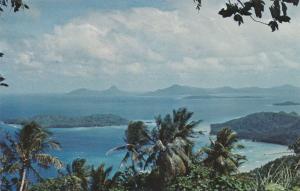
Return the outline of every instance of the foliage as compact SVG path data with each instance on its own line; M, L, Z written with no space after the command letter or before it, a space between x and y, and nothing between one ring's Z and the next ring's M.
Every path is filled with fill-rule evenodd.
M298 138L293 144L289 145L288 149L289 148L291 151L292 149L294 153L298 155L300 154L300 138Z
M122 186L124 190L135 190L140 189L138 190L143 190L147 183L146 181L146 177L148 177L148 173L136 172L131 168L125 168L120 174L117 180L118 184Z
M88 190L88 181L90 174L90 166L87 165L85 159L81 159L80 158L73 160L73 161L71 165L68 164L66 168L67 172L69 176L74 176L80 179L81 185L81 186L83 189L84 190Z
M288 5L292 5L296 6L299 4L299 0L270 0L269 11L271 15L271 18L269 22L265 22L261 20L262 17L265 10L266 4L264 0L233 0L226 3L226 7L221 9L219 13L223 18L232 17L234 21L235 21L240 25L244 23L244 17L250 17L253 21L269 26L273 32L279 29L279 23L290 22L291 18L288 15ZM201 4L201 0L194 0L197 4L196 8L200 11Z
M254 170L249 173L255 178L256 182L256 187L258 190L262 188L273 190L270 188L274 188L281 187L285 190L291 190L295 189L300 186L300 171L299 160L300 160L299 156L292 155L290 156L285 156L281 158L275 160L268 163L262 167Z
M123 170L115 180L115 185L111 188L118 188L122 187L123 190L128 190L133 191L131 190L148 191L157 191L162 190L164 185L164 181L160 176L158 171L154 170L150 172L141 172L135 173L131 168L127 168Z
M21 8L24 9L29 9L29 7L25 2L24 4L23 0L1 0L0 3L0 11L2 12L4 11L4 7L9 7L9 5L12 9L13 7L13 11L16 12L20 10Z
M36 123L32 122L24 126L12 137L8 133L5 139L0 141L0 148L3 155L1 159L2 165L1 174L9 174L13 175L11 180L13 184L17 184L21 191L25 190L29 183L29 181L27 178L30 172L32 172L34 176L41 180L42 178L38 171L36 168L37 166L43 168L48 169L52 166L55 166L57 168L62 168L62 164L59 159L47 153L49 151L52 149L59 149L60 147L59 143L51 139L51 133L42 128Z
M60 177L52 179L48 179L37 184L33 186L30 190L31 191L72 191L82 191L81 182L79 178L75 176L63 176L61 177Z
M112 149L107 152L107 155L117 151L122 151L126 150L127 151L124 157L121 162L121 167L127 165L128 161L128 159L131 159L131 163L130 168L132 168L134 172L138 171L136 170L137 168L141 169L143 165L143 157L144 153L142 150L142 146L143 146L149 142L148 132L147 127L142 121L138 121L136 122L130 122L125 133L125 137L124 139L125 145L120 146Z
M238 154L233 154L233 150L240 147L240 146L235 143L239 140L237 138L237 134L230 129L226 128L225 128L218 132L217 137L215 141L211 140L211 145L207 147L202 148L200 152L201 153L205 154L208 156L203 161L205 165L213 168L214 170L214 174L219 175L228 175L237 171L239 166L247 159L245 157Z
M107 191L111 189L112 187L118 185L114 183L118 182L116 180L119 176L119 172L118 172L114 174L111 179L112 166L106 168L104 163L101 164L97 167L92 166L88 165L85 159L78 158L78 159L73 160L72 164L67 165L66 169L67 173L68 174L64 176L71 177L76 177L79 181L80 179L80 184L81 190L86 191Z
M193 129L198 125L199 121L189 121L194 113L187 111L187 108L181 108L173 111L172 115L168 114L163 119L160 115L156 119L156 127L152 128L151 132L147 129L150 129L142 122L131 122L128 127L125 133L125 145L111 149L109 152L121 150L127 150L121 164L126 164L129 158L131 159L131 167L134 179L133 180L134 185L137 186L141 175L139 171L144 170L149 171L151 175L155 175L152 172L158 173L158 176L166 181L176 176L176 175L185 174L190 163L190 158L192 155L193 141L189 138L194 138L196 133Z
M152 145L149 150L149 154L147 160L145 164L145 168L152 164L152 168L158 168L159 172L164 179L171 179L177 175L184 174L187 172L188 167L190 164L190 157L192 157L192 149L194 145L193 141L190 139L196 137L197 133L194 129L201 121L190 121L193 113L188 111L186 108L181 108L177 110L173 110L172 116L168 114L163 119L160 115L156 119L156 127L152 130L151 135Z
M25 2L24 4L23 0L0 0L0 12L3 12L5 7L10 7L12 8L14 12L18 12L21 9L29 9L29 7ZM8 84L3 82L5 79L4 77L0 75L0 86L8 87ZM4 55L4 53L0 52L0 57L3 57Z
M254 186L254 182L250 177L242 175L236 176L228 176L224 175L220 176L212 176L214 170L208 167L207 167L201 163L196 163L191 166L190 171L186 176L182 176L178 177L168 185L167 190L172 191L176 190L177 191L181 190L192 191L229 191L233 190L238 191L251 190Z
M285 191L285 188L282 186L278 184L274 183L271 183L265 186L265 191Z
M296 6L299 4L299 0L270 0L270 4L266 5L265 0L235 0L231 1L227 1L225 4L225 8L220 9L219 13L223 18L232 17L234 21L235 21L240 25L244 23L244 17L249 17L255 22L263 24L269 26L273 32L279 29L279 23L290 22L291 18L288 15L288 5L292 5ZM11 7L15 13L22 9L29 9L29 6L22 0L0 0L0 11L3 12L5 7ZM269 22L265 22L261 20L266 7L269 6L269 10L271 17ZM196 4L196 9L199 11L202 5L202 0L193 0Z
M112 170L112 166L105 168L105 164L103 162L98 168L94 169L94 167L92 167L91 174L91 186L90 190L93 191L108 191L113 185L119 175L119 173L116 173L111 180L109 177L110 175Z
M2 153L0 170L1 176L1 190L6 191L12 190L18 187L20 191L28 190L33 191L40 191L44 190L55 191L153 191L240 191L295 190L299 190L300 184L300 155L282 157L248 173L238 173L238 167L245 158L233 152L238 148L237 141L237 136L235 132L227 128L222 129L217 135L216 140L211 140L211 144L201 150L202 158L193 153L193 138L197 136L195 128L200 121L191 121L192 113L183 108L173 111L172 115L167 115L163 117L157 117L156 126L150 130L142 121L130 123L125 133L125 144L110 151L126 150L126 154L122 162L127 164L127 160L131 159L131 165L127 165L118 172L111 176L112 167L106 167L103 163L96 167L88 165L85 159L76 159L70 164L66 166L66 173L61 173L55 178L43 180L38 174L34 167L38 165L48 169L53 164L61 168L61 163L50 160L52 156L45 153L52 148L59 148L59 144L52 140L49 132L34 123L26 125L13 137L7 135L0 145ZM29 188L29 171L38 177L38 183Z
M142 145L140 146L147 144L149 141L147 126L142 121L139 121L135 122L131 122L128 126L127 130L125 132L125 142L126 142L133 145Z
M254 113L240 118L228 121L224 123L216 124L211 124L211 133L215 134L223 128L228 127L235 131L238 134L239 138L247 139L264 142L287 145L294 143L300 135L300 129L298 128L300 121L300 117L294 112L289 113L285 112L260 112Z

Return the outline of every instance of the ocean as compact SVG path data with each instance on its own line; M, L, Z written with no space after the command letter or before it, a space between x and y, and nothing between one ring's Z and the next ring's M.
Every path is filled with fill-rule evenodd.
M185 107L194 112L193 120L204 120L197 128L209 132L210 123L224 122L227 120L244 116L251 113L265 111L283 111L290 112L294 111L300 113L300 106L274 106L271 104L288 100L289 101L300 102L300 99L296 97L275 97L251 98L208 98L192 100L172 97L141 97L137 96L127 97L107 97L77 96L57 95L52 94L50 95L4 95L0 96L0 120L9 118L24 117L47 114L78 116L94 114L115 114L130 120L142 120L152 125L155 116L162 114L171 113L173 109ZM123 144L124 132L127 126L112 126L108 127L96 127L86 128L82 127L72 128L51 128L54 138L60 142L62 146L62 150L52 153L57 156L66 164L77 158L86 158L88 163L96 166L102 163L113 166L115 171L119 168L121 159L124 155L123 152L107 155L106 154L109 149ZM281 152L286 152L288 147L280 145L256 142L248 140L239 140L246 148L237 152L246 155L248 160L240 169L240 171L249 171L283 155ZM207 133L201 136L196 140L196 149L209 143ZM16 127L9 125L1 124L2 131L0 133L7 131L14 131Z

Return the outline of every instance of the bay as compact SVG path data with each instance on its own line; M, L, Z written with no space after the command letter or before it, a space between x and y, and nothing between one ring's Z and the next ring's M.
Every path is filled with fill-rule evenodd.
M198 128L205 131L206 135L199 137L196 141L196 149L209 143L208 139L209 125L212 123L221 122L256 112L267 111L273 111L300 112L300 106L273 106L272 104L280 101L291 100L296 102L300 101L297 97L276 97L254 98L231 98L201 99L191 100L172 97L99 97L87 96L83 97L59 95L4 95L0 96L0 120L18 117L26 117L36 115L58 115L78 116L94 114L116 114L131 120L142 120L152 125L154 117L160 114L170 113L174 109L185 107L194 112L193 120L204 120ZM113 126L109 127L97 127L87 128L83 127L71 128L57 128L51 129L55 138L62 144L62 150L54 152L66 165L76 158L86 158L89 164L98 165L102 163L109 165L113 165L115 170L117 170L124 153L117 153L107 156L106 152L113 147L122 145L126 126ZM282 156L282 152L287 152L287 147L282 145L254 142L247 140L240 141L246 148L237 152L246 155L248 160L240 169L242 171L247 171L260 166L278 157ZM2 129L14 131L15 127L2 124Z

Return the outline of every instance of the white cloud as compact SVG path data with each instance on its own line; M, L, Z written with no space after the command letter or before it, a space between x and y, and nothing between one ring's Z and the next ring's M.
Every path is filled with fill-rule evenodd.
M224 85L247 86L246 78L252 75L261 75L268 72L271 77L281 70L300 70L299 60L297 53L299 39L295 39L300 28L296 22L282 26L279 32L271 33L269 28L246 20L246 24L240 27L231 20L222 18L216 14L220 4L215 2L207 5L198 13L192 5L188 6L186 2L179 1L172 1L177 8L173 10L163 10L147 7L122 10L99 11L75 18L63 25L55 27L53 31L45 34L35 39L27 39L20 48L15 63L20 72L29 71L33 73L37 70L44 75L43 79L49 76L58 76L65 81L83 78L93 83L93 87L110 85L108 83L120 85L130 89L140 88L145 89L159 87L175 83L189 83L195 85L217 86ZM252 79L248 82L256 85L261 82ZM287 80L294 80L296 76L287 76ZM245 76L240 79L243 72Z

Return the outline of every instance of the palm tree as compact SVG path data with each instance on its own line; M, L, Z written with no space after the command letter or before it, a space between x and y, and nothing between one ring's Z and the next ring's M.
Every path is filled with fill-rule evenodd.
M150 139L149 135L148 134L147 126L142 121L139 121L135 122L130 122L125 133L125 137L124 139L125 145L120 146L112 149L107 152L107 156L113 152L118 151L126 151L126 153L124 157L121 162L121 167L127 164L129 158L130 160L131 158L131 163L130 167L135 171L133 172L137 172L136 167L142 168L143 164L143 155L145 154L142 149L142 145L143 146L149 143Z
M92 167L91 174L91 191L108 191L111 187L117 177L118 177L119 173L116 173L112 178L112 179L109 178L112 171L112 166L105 168L105 164L101 164L98 168L94 169L94 167Z
M107 155L113 152L120 151L126 151L126 153L123 159L122 159L120 167L122 167L128 164L128 159L132 160L131 161L131 164L125 168L129 168L133 173L133 178L135 189L138 189L138 183L137 176L143 168L144 162L144 155L147 153L143 150L143 146L147 145L150 141L150 138L148 134L148 130L146 125L142 121L138 121L136 122L130 122L125 133L125 137L124 139L125 145L120 146L112 149L107 152Z
M46 153L52 149L60 149L59 143L51 139L51 133L44 129L34 122L32 122L26 125L24 125L12 138L8 133L5 140L0 141L0 148L3 154L4 159L6 162L4 170L9 173L13 173L18 171L19 177L17 182L19 191L27 190L28 184L27 176L31 171L38 179L42 179L41 175L40 175L36 169L36 165L37 166L47 169L54 165L57 168L62 168L62 162L58 158Z
M296 156L299 156L300 154L300 137L296 139L296 141L288 146L288 149L293 151ZM300 165L300 160L299 160L295 168L298 168Z
M78 177L74 176L70 176L66 175L68 176L59 176L54 178L48 179L45 180L45 181L38 183L34 185L30 188L30 191L81 191L83 190L81 186L81 181Z
M81 187L86 191L88 190L88 185L89 179L91 172L91 168L86 163L86 161L87 160L78 158L78 159L73 160L72 164L70 165L69 163L66 168L66 169L69 176L75 176L81 180Z
M293 151L296 155L299 155L300 153L300 138L296 139L296 141L288 146L289 149Z
M195 127L197 127L201 121L202 120L194 121L190 121L193 115L193 112L189 112L186 108L180 108L177 110L173 110L173 116L167 115L165 117L163 121L159 115L156 120L157 126L159 130L160 140L162 140L164 144L170 143L174 141L175 139L179 138L186 142L186 146L184 148L186 154L191 155L192 153L192 148L194 144L194 142L189 138L195 138L196 132L194 131Z
M154 144L153 145L150 150L149 156L145 164L146 169L151 163L154 168L158 167L160 173L164 178L169 179L176 176L176 175L185 174L190 164L190 158L192 154L192 149L194 144L191 138L194 138L196 135L195 128L201 121L190 121L193 113L188 111L186 108L181 108L177 110L173 110L173 115L167 115L162 119L161 115L156 118L156 122L157 126L152 130L151 139Z
M150 132L143 122L139 121L130 123L125 133L125 145L111 149L108 153L115 151L125 150L127 151L120 165L127 163L128 159L131 158L131 167L133 172L137 173L136 167L144 167L144 170L153 170L159 169L161 176L168 179L180 174L185 174L190 163L190 158L192 154L193 141L190 139L196 136L195 128L201 121L190 121L193 113L188 111L186 108L182 108L173 111L173 115L167 115L163 118L159 115L156 119L156 127ZM146 160L143 159L147 156Z
M225 128L218 132L217 137L215 141L211 140L211 145L207 147L201 148L203 149L199 152L206 154L207 156L203 161L205 165L213 168L215 173L215 174L222 175L228 175L232 173L237 171L239 166L246 160L245 156L233 153L233 150L237 148L242 148L242 146L236 144L238 140L237 138L237 134L230 129L229 128Z

